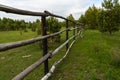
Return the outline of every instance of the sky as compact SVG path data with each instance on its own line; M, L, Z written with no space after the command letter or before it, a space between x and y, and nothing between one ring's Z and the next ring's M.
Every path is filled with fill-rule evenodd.
M45 12L43 11L46 10L55 14L60 15L64 17L66 17L70 15L71 13L75 19L78 19L82 13L83 15L84 13L88 8L94 4L97 7L101 7L101 3L104 1L100 0L0 0L0 4L16 8L26 10L41 12ZM0 18L7 17L7 18L18 19L24 19L26 21L33 21L40 18L41 17L26 16L18 15L14 14L6 13L0 11Z

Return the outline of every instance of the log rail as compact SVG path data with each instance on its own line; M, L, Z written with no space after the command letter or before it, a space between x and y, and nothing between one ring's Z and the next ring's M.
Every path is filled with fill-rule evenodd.
M14 42L8 43L0 44L0 52L3 51L4 51L15 48L27 45L40 41L42 41L43 49L43 57L41 58L37 61L28 67L20 73L13 78L12 80L21 80L36 68L42 64L43 62L44 64L44 70L45 76L48 72L49 74L48 64L48 60L51 56L52 57L60 51L58 50L61 50L65 45L66 47L66 51L69 50L69 44L68 44L70 40L74 40L75 42L76 38L74 37L76 37L81 33L83 29L83 25L80 23L75 22L77 21L73 21L61 16L51 13L47 11L41 12L36 12L25 10L23 10L7 6L0 4L0 11L8 13L23 15L32 16L39 16L41 17L42 29L42 37L39 37L26 40ZM57 17L55 18L60 18L66 21L66 29L52 34L47 35L47 32L46 27L47 29L46 22L46 17L49 17L47 16ZM66 32L66 41L53 51L49 52L48 53L47 38L48 38L58 35L64 32L65 32ZM72 22L74 24L73 28L68 28L69 26L68 27L68 22ZM69 38L69 31L73 31L73 36Z

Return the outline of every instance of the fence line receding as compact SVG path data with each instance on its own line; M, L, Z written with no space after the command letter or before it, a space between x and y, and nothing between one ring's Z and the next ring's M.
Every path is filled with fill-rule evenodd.
M12 79L13 80L21 80L36 68L39 66L43 63L44 63L44 70L45 76L48 72L49 73L48 64L48 60L51 56L52 57L60 51L58 50L60 50L65 46L66 46L66 50L68 54L69 48L68 49L69 45L70 44L68 44L70 40L74 40L75 41L77 36L79 35L80 32L81 34L82 28L83 25L80 23L76 23L78 22L73 21L61 16L51 13L47 11L41 12L36 12L24 10L19 9L7 6L0 4L0 11L8 13L23 15L34 16L40 16L41 18L42 33L42 37L39 37L26 40L14 42L2 44L0 44L0 51L4 51L15 48L23 46L34 43L40 41L42 41L43 51L43 57L41 58L30 66L28 67ZM52 34L47 35L47 31L46 27L47 29L46 22L46 17L49 17L47 16L57 17L55 18L60 18L66 21L66 29ZM54 50L50 52L48 52L48 45L47 47L48 43L47 38L49 38L60 34L64 32L66 32L65 38L66 36L66 41L57 48ZM74 24L73 28L69 28L68 23L68 22L72 22ZM73 36L69 38L69 31L73 31Z

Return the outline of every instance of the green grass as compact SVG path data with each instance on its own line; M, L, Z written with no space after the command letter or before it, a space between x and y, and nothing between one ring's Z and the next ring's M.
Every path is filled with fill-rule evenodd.
M10 79L18 73L25 69L28 66L34 62L39 58L40 58L41 54L41 53L38 43L36 43L22 47L10 50L4 52L0 52L0 80L8 80ZM37 36L36 33L37 32L32 32L30 31L26 33L23 33L23 35L20 35L19 31L11 31L7 32L8 31L4 32L0 32L0 43L4 43L17 41L29 39ZM26 55L31 55L31 57L27 58L23 58L21 57Z
M38 36L37 33L38 32L33 32L29 30L28 32L23 32L22 35L20 35L20 31L0 31L0 43L4 43L17 41L22 40L33 38Z
M71 51L65 60L57 66L57 68L55 72L50 79L51 80L120 80L120 43L120 32L115 33L111 36L107 34L102 34L99 32L95 30L87 30L86 32L85 30L84 38L79 38L76 42Z
M120 55L120 44L119 46L120 40L120 32L115 33L111 36L110 36L107 34L102 34L98 31L94 30L88 30L84 32L84 36L81 40L81 38L78 38L72 49L69 54L63 62L58 65L56 70L55 71L55 72L50 79L51 80L96 80L120 80ZM22 71L37 60L42 57L42 50L39 45L41 43L37 42L36 43L22 47L10 50L4 52L0 52L0 80L9 80ZM9 32L0 32L0 43L12 42L15 41L24 40L32 38L37 37L37 36L36 32L32 32L30 31L26 33L22 33L24 34L21 37L20 32L15 31L11 31ZM37 68L24 79L25 80L40 80L44 75L43 65L41 65L41 66ZM49 66L50 68L55 61L60 59L65 53L65 48L63 48L63 49L59 51L59 53L49 60ZM63 33L61 39L62 39L60 43L57 43L49 45L49 50L53 50L65 41L65 33ZM31 55L31 56L27 58L25 58L21 57L26 55ZM71 36L73 32L71 32L70 36Z
M7 50L9 51L0 52L0 80L9 80L29 66L42 57L42 50L39 45L41 44L38 42L36 42L36 43L21 47L15 49ZM11 31L7 32L7 31L5 32L0 32L0 43L5 43L17 41L24 40L36 37L39 36L36 33L36 32L29 31L25 33L24 31L23 36L22 34L21 36L19 31ZM24 79L25 80L40 80L44 75L43 65L37 68ZM51 59L49 59L50 63L49 61L49 66L51 66L55 61L59 59L63 56L65 52L65 48L59 52L61 53L55 56L57 57L55 57ZM54 45L52 44L49 45L49 50L53 50L65 41L65 33L60 34L62 35L61 38L61 42L59 43L55 43ZM27 55L31 55L31 56L27 58L24 58L22 57Z

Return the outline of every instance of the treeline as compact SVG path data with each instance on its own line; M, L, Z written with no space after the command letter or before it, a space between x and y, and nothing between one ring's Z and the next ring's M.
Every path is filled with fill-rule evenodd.
M86 14L81 15L81 16L78 21L81 23L84 23L85 24L86 28L91 29L97 29L102 32L109 32L110 36L113 32L118 31L119 31L120 27L120 5L119 0L104 0L102 4L102 8L98 8L93 5L93 6L88 8L88 10L84 13Z
M36 21L32 22L26 22L23 20L15 20L8 18L3 17L5 18L0 18L0 31L15 31L22 30L26 32L27 32L27 29L31 29L33 31L40 30L41 28L41 22L38 18ZM48 18L47 19L48 32L49 31L51 32L49 33L59 31L60 29L59 30L60 26L65 26L65 21L61 22L56 18L52 17L50 17ZM68 15L68 19L73 20L75 19L73 17L71 13L69 17Z
M15 20L8 18L4 18L0 19L0 31L19 31L21 36L22 34L23 36L23 32L27 32L31 30L32 31L37 33L37 35L41 35L41 22L38 18L36 21L32 22L26 22L23 20ZM60 31L62 26L63 26L61 21L60 23L59 20L53 17L49 17L49 19L48 17L46 21L47 27L47 34L50 34ZM56 35L58 36L55 36L51 38L50 39L50 43L59 42L60 42L60 35Z
M5 18L5 17L1 19L0 20L0 31L15 31L22 30L26 32L27 32L27 29L31 29L32 31L36 31L37 29L38 27L39 29L40 24L40 20L37 19L35 22L26 22L23 20L14 20L9 18Z
M85 14L81 15L81 16L77 21L83 24L84 24L87 29L97 29L102 32L109 32L109 34L111 34L116 31L119 31L120 27L120 5L119 0L104 0L102 4L102 8L97 8L97 7L93 5L93 6L88 8L88 10L86 10ZM38 34L42 33L41 32L41 22L38 18L36 21L32 22L26 22L23 20L15 20L7 18L4 18L0 19L0 31L16 31L14 30L18 31L18 30L22 32L22 31L27 32L29 28L32 31L37 31ZM47 28L48 33L53 33L58 31L67 24L65 23L67 22L63 21L61 22L57 19L53 17L49 17L48 19L47 17ZM71 13L67 18L74 21L75 20L73 16L72 15ZM74 25L74 24L69 22L69 27L73 27Z

